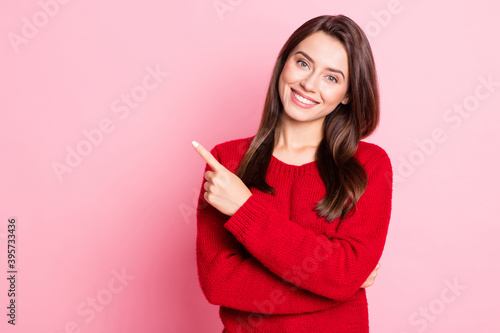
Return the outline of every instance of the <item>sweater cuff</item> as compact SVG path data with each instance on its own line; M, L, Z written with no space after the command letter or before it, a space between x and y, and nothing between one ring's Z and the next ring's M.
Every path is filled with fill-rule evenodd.
M229 231L241 242L248 236L248 232L264 215L269 213L269 208L264 198L253 193L238 210L225 222L224 227Z

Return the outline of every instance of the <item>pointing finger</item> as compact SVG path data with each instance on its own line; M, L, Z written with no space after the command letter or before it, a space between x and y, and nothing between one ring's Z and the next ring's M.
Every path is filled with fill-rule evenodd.
M200 144L196 141L192 141L192 144L195 149L205 161L212 169L214 171L220 170L224 168L213 155Z

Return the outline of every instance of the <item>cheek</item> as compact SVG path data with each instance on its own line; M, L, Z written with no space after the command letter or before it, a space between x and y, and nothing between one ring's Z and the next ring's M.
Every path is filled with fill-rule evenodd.
M336 90L332 90L325 93L324 97L328 102L329 103L335 106L339 104L343 99L345 95L345 93L344 89L334 89Z
M286 64L285 65L280 75L278 83L278 89L282 98L284 93L286 96L286 89L287 89L286 85L289 84L293 83L293 76L290 75L291 73L290 69L288 68Z
M283 77L281 74L278 82L278 91L281 99L283 99L284 85Z
M291 83L298 79L298 72L294 67L293 69L293 64L289 62L285 63L285 64L283 69L281 75L282 80L286 83Z

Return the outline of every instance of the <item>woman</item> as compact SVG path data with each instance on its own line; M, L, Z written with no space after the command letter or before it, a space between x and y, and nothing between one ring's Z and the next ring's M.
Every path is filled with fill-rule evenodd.
M259 128L255 136L228 141L215 146L210 152L194 141L195 148L207 163L198 203L197 218L197 263L201 287L209 302L220 306L219 314L224 326L224 332L369 332L367 301L365 288L373 284L387 236L392 200L392 171L390 159L382 147L360 140L373 133L379 122L379 98L375 67L369 42L359 26L346 16L318 16L306 22L291 35L279 53L271 79Z

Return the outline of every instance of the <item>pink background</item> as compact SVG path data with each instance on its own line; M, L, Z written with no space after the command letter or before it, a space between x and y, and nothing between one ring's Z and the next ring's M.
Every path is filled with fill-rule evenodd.
M393 210L388 239L375 285L368 289L371 332L499 332L498 282L500 273L499 219L493 208L498 208L498 156L500 87L498 1L488 0L463 2L441 1L380 0L367 2L230 0L156 1L24 1L3 2L0 8L0 81L0 279L0 332L222 332L217 306L207 303L199 287L195 257L195 206L206 164L190 145L195 139L209 149L219 142L253 135L258 127L269 77L277 55L286 38L305 21L318 15L342 13L354 19L369 36L376 60L381 89L382 119L377 132L366 140L382 146L391 157L395 175ZM17 217L17 326L7 325L6 234L8 217ZM67 165L68 149L81 152L79 160L73 155L72 165L58 176L52 165ZM132 94L134 100L128 106L122 98ZM217 13L216 4L225 4L226 11ZM152 71L160 72L156 80L147 76Z

